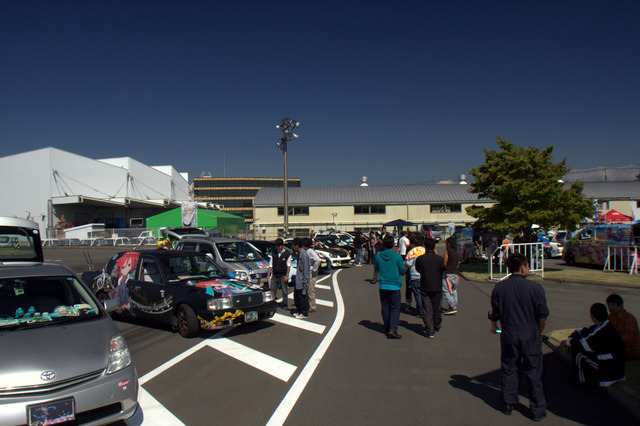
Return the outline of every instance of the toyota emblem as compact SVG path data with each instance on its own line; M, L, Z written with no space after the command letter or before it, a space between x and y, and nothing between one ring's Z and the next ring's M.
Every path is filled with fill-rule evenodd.
M40 375L40 377L41 379L45 381L49 381L54 379L56 375L57 374L53 371L49 370L45 371Z

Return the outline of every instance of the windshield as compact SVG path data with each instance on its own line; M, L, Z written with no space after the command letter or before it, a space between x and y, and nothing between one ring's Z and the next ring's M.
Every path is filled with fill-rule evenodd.
M0 226L0 260L5 261L30 261L41 262L43 261L40 237L39 233L37 229L33 229L14 226Z
M97 317L100 312L93 299L78 280L74 277L67 276L63 277L36 277L0 279L0 328L9 328L17 326L42 326L65 322L70 319L79 320Z
M190 255L188 256L174 256L161 259L161 265L169 282L173 282L191 279L202 279L225 278L228 276L205 255L200 256Z
M252 247L248 242L242 241L236 242L220 242L216 243L218 250L223 261L228 262L233 262L256 261L261 260L261 257L257 250Z

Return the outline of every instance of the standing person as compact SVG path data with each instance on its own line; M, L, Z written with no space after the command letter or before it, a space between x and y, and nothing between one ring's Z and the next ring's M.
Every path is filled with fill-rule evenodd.
M443 315L453 315L457 313L457 305L458 301L457 292L457 288L459 280L458 270L459 264L459 257L457 249L457 244L454 238L449 237L445 241L446 249L444 257L445 271L443 276L442 285L443 295L448 305L448 309L443 311Z
M384 248L382 241L380 234L376 235L376 242L374 246L374 249L376 258L377 258L377 254L383 252ZM378 283L379 273L379 271L374 267L374 274L371 283L374 284ZM375 267L375 259L374 261L374 265Z
M442 276L444 269L444 260L442 256L436 254L435 250L436 242L433 238L425 240L424 244L425 248L425 254L417 258L415 262L415 269L420 273L420 290L423 310L424 310L423 320L425 325L426 336L430 339L435 338L435 333L440 330L442 317L441 307L442 299Z
M425 249L418 236L412 236L410 239L410 249L406 256L405 264L409 271L408 271L407 275L410 279L411 290L416 300L416 307L418 312L418 316L422 318L424 314L420 292L420 274L415 267L415 262L417 258L425 253Z
M386 236L387 236L386 227L382 226L384 227L381 227L380 236L381 241L383 241Z
M305 238L303 241L303 246L306 251L309 258L310 268L310 276L308 290L309 312L316 312L315 284L318 276L319 267L321 263L321 258L315 251L312 247L313 243L310 238Z
M368 248L369 254L368 263L373 264L375 259L375 246L377 241L375 232L370 230L368 244Z
M355 265L356 267L360 267L363 260L363 252L364 240L360 231L357 231L355 236L353 242L355 249L356 254L355 255Z
M307 318L309 311L308 288L310 277L310 263L307 251L303 247L303 242L301 238L294 238L293 243L293 248L298 254L298 258L296 276L295 280L294 301L298 312L293 315L297 318Z
M490 316L491 324L490 331L494 334L498 333L497 321L501 323L501 367L503 414L511 415L514 406L518 401L518 373L522 370L526 374L529 384L529 395L531 416L534 421L539 421L546 417L546 403L541 379L543 366L542 341L542 333L549 313L544 290L539 283L525 279L529 272L529 267L526 256L521 253L513 253L508 258L507 265L511 275L506 279L497 283L492 291Z
M640 332L636 318L624 309L622 296L616 294L612 294L605 299L609 310L609 320L615 327L618 333L624 342L626 359L631 360L640 360Z
M404 263L400 255L393 250L394 246L394 240L392 236L387 235L383 241L384 250L376 255L374 269L379 272L379 290L381 306L381 311L385 333L388 338L402 339L402 337L398 332L398 328L401 300L402 276L406 270Z
M288 309L288 280L291 264L291 255L284 248L284 241L279 237L275 242L275 248L272 252L269 263L269 268L267 274L267 280L270 284L270 288L273 294L274 299L276 299L278 288L281 288L283 301L281 305L283 309Z
M403 230L399 239L398 240L398 252L401 256L403 260L405 260L408 246L409 246L410 242L407 236L408 232ZM410 310L412 302L412 296L411 279L408 273L405 277L405 297L407 310Z

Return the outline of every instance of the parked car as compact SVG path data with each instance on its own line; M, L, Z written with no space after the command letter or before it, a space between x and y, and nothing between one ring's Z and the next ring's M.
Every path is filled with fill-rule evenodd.
M537 237L539 241L543 243L543 254L546 259L560 257L562 257L562 253L563 247L562 245L547 238L539 235Z
M178 250L189 250L205 253L223 270L231 277L242 279L246 276L250 283L263 285L265 289L269 288L267 281L268 265L264 260L258 250L245 240L230 238L215 237L199 238L186 237L177 242L175 248Z
M173 227L169 228L165 228L161 230L162 236L170 241L174 245L183 238L205 238L210 237L208 233L198 228L190 227Z
M313 247L316 252L328 260L330 264L330 268L347 267L351 265L355 259L350 256L348 251L341 248L336 248L330 247L317 240L315 246ZM287 244L291 244L290 240Z
M640 224L627 225L623 224L605 224L586 227L579 231L565 244L562 256L567 264L589 264L601 266L606 264L609 247L628 247L634 244L640 244ZM631 254L625 261L631 264L633 260Z
M331 248L340 249L347 251L351 259L355 259L355 247L352 245L347 243L342 239L336 236L330 235L320 235L315 238L316 243L321 243L325 247Z
M82 282L65 266L43 262L38 225L34 222L13 218L0 218L0 235L19 239L19 247L0 250L0 390L0 423L13 425L76 424L109 424L121 421L130 425L142 424L142 410L137 402L138 378L125 340L105 309Z
M248 242L258 249L265 260L265 262L269 263L272 255L273 250L275 250L275 241L257 240L248 240ZM296 279L295 278L297 267L297 254L289 245L284 245L285 250L289 251L292 257L292 261L289 276L290 280ZM322 255L317 253L321 260L321 262L318 273L330 271L329 261Z
M170 325L184 337L195 337L200 329L215 330L269 318L273 316L277 307L271 291L263 291L260 285L250 283L245 274L244 279L232 279L204 253L182 250L122 251L111 258L102 271L84 273L81 278L89 284L99 299L117 301L117 313L127 318L146 320Z

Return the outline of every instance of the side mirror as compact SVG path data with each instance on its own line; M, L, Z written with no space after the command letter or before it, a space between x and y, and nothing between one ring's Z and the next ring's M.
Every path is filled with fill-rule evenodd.
M115 299L104 299L103 302L103 306L106 311L106 312L110 313L116 310L119 306L118 301Z

